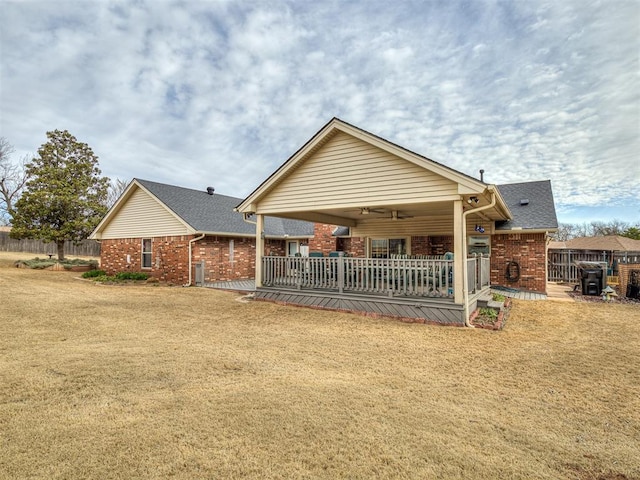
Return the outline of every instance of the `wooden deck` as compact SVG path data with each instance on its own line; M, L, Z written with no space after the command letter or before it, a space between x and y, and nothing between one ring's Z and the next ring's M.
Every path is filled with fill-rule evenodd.
M377 294L340 293L336 292L262 287L256 290L254 299L307 307L343 311L350 311L367 315L399 318L420 323L435 323L447 325L464 326L464 310L462 305L456 304L448 298L410 297L395 296L393 297Z

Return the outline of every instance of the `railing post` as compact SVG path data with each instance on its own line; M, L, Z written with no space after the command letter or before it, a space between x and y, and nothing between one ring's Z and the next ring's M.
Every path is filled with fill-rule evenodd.
M344 290L345 271L344 258L344 252L339 252L337 258L338 266L337 264L338 287L338 291L341 295Z

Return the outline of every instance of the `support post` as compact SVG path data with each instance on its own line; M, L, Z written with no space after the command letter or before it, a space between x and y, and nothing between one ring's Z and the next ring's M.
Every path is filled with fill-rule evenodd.
M464 303L464 295L463 291L464 285L464 273L463 269L467 269L466 262L466 251L465 247L466 237L466 227L463 216L463 204L462 200L456 200L453 202L454 250L454 303L459 304Z
M264 257L264 216L260 214L256 214L256 242L255 265L255 284L257 288L262 287L263 255Z
M344 270L345 272L344 257L344 252L338 252L338 266L337 270L338 280L338 289L340 294L342 294L344 290L344 283L345 277Z

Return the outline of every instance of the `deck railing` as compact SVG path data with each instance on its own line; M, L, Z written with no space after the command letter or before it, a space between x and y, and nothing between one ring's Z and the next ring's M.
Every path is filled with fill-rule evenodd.
M395 296L416 296L453 298L453 260L435 259L384 259L345 257L281 257L269 256L263 258L263 266L262 285L266 287L277 287L319 290L332 290L340 293L349 292Z
M467 288L469 293L475 293L481 290L481 289L490 285L490 258L485 256L475 256L476 255L467 259L466 267L467 269Z

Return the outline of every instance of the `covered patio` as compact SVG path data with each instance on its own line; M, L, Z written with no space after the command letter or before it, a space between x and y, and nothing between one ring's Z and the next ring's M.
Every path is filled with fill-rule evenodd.
M256 226L256 298L294 304L403 317L456 325L468 325L469 313L474 310L479 296L490 293L490 239L495 229L495 222L509 220L511 215L497 188L414 153L340 120L334 118L240 204L236 209ZM264 219L265 215L304 220L335 226L342 241L336 251L324 253L309 251L308 256L273 256L265 252ZM446 238L445 252L433 253L429 241L434 238Z

